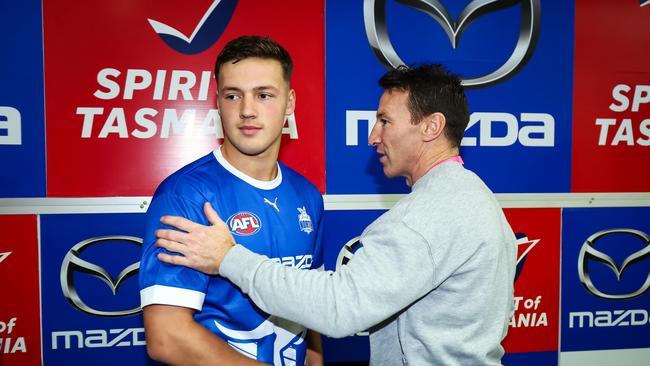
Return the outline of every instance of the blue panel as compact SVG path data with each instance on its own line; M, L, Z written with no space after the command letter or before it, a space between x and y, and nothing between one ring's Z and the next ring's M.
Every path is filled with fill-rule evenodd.
M370 357L369 340L368 336L354 336L338 339L330 338L323 335L322 340L324 356L325 360L328 365L332 364L349 365L358 361L360 366L364 361L367 366Z
M360 236L364 229L377 218L386 211L384 210L359 210L331 211L325 211L325 217L324 226L326 229L324 233L325 250L324 257L325 266L327 270L334 270L336 265L336 260L343 246L351 240Z
M514 353L509 353L503 356L502 362L504 366L558 366L558 352L554 351L550 352L536 352Z
M570 192L573 37L573 2L541 2L541 18L536 45L528 62L522 62L520 70L493 84L468 90L470 109L479 120L467 130L466 137L475 138L474 142L467 140L461 150L467 166L478 173L495 192ZM326 2L327 21L326 30L327 193L399 193L407 190L403 179L389 180L383 177L374 149L367 146L367 122L351 129L358 132L358 138L346 137L346 122L353 125L353 118L345 117L348 111L367 111L373 115L382 91L377 85L377 80L386 70L369 45L365 30L362 4L336 0ZM455 50L441 26L431 16L396 1L386 0L386 29L396 53L408 64L427 62L443 63L453 71L467 78L475 78L492 72L505 63L515 48L522 23L524 4L530 1L511 2L512 6L483 14L465 27ZM542 125L547 120L547 146L532 146L526 135L539 144L541 133L529 133L530 129ZM440 1L446 6L452 19L456 19L468 2ZM499 121L499 117L488 117L487 113L498 113L511 124ZM507 142L509 133L514 138ZM355 116L359 119L368 115Z
M562 256L562 282L561 351L574 351L650 347L650 319L648 313L650 306L650 244L648 235L650 231L650 208L612 208L566 209L563 212Z
M0 197L45 197L45 154L43 88L43 69L41 1L29 0L27 1L3 1L0 5L0 47L2 51L0 58L0 157Z
M149 362L146 353L141 313L119 316L115 313L139 307L139 295L137 270L125 271L132 264L140 262L141 246L135 242L114 237L118 235L141 238L144 226L144 214L94 214L90 215L45 215L41 217L41 274L42 302L43 358L45 365L83 364L104 365L142 365ZM109 283L117 284L120 273L128 273L119 284L114 295ZM77 300L67 300L64 291L75 292ZM88 246L83 246L74 253L70 250L90 238ZM66 254L72 260L66 267ZM106 236L113 237L102 241L97 239ZM100 310L111 314L96 315ZM62 277L66 284L61 286ZM101 271L107 272L103 277Z

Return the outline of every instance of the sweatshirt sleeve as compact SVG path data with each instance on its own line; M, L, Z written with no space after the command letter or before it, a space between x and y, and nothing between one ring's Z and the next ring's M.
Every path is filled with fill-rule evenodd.
M306 271L282 266L248 250L239 244L228 252L220 267L221 275L229 279L247 293L261 310L294 321L331 337L342 337L366 330L392 316L433 289L434 279L434 266L429 247L423 237L402 223L398 222L391 225L371 225L361 238L363 246L347 264L335 272L310 270Z

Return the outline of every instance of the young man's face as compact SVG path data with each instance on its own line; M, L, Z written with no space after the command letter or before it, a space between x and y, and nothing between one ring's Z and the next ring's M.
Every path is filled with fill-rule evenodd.
M278 61L272 59L248 58L235 63L229 62L222 65L217 79L218 89L218 104L225 136L225 143L229 143L242 154L250 156L257 156L269 154L275 154L276 159L279 149L282 129L286 116L293 113L295 102L295 94L283 77L282 66Z
M408 108L408 99L409 93L401 90L387 90L382 94L377 112L377 120L372 130L368 140L370 144L376 147L377 153L381 155L380 160L385 175L390 178L404 176L410 179L413 175L422 145L420 125L411 124L411 114Z

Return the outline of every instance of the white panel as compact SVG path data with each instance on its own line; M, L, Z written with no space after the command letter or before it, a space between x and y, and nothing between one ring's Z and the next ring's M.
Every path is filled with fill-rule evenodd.
M646 366L650 365L650 348L642 348L640 349L628 349L608 350L590 351L568 352L561 352L559 366L583 366L587 365L592 366Z
M58 214L81 213L142 213L146 211L151 200L151 196L133 196L129 197L62 198L0 198L0 215L7 214ZM503 208L543 208L554 207L559 208L582 207L645 207L650 206L650 193L581 193L535 194L496 194L497 199ZM391 208L397 201L405 196L404 194L380 194L354 195L324 195L325 210L386 210Z

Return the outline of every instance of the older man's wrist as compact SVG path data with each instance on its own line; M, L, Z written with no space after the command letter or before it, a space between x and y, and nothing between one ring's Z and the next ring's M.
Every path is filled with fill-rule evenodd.
M242 245L238 244L228 250L221 263L219 271L220 275L227 278L236 285L240 287L244 292L248 293L250 285L250 280L254 274L255 269L263 262L268 259L266 257L251 251Z
M241 249L247 250L242 245L236 244L233 246L228 248L223 257L219 266L219 274L225 277L228 277L228 274L233 274L233 271L236 270L238 261L236 252Z

